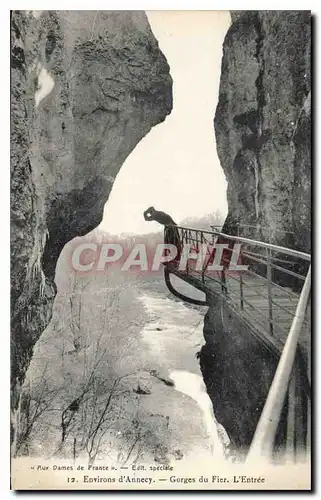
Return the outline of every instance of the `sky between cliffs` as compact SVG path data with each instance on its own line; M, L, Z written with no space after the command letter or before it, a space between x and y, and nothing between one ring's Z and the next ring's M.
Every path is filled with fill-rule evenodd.
M125 232L142 234L159 230L159 225L154 222L144 222L143 211L152 204L157 209L168 212L178 224L184 217L199 216L220 210L224 216L227 212L226 189L226 182L216 151L213 121L218 98L223 40L230 23L229 11L148 11L147 15L154 34L170 66L170 70L173 80L173 110L164 122L154 127L140 142L124 163L117 177L105 208L104 216L100 228L114 234Z

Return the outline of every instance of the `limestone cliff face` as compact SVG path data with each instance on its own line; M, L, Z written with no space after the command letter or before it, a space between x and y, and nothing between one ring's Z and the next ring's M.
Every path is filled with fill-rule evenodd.
M231 224L235 219L244 224L261 225L262 229L255 232L251 231L250 236L267 241L270 228L273 242L310 252L311 168L311 124L310 23L310 13L302 11L239 11L231 14L232 22L224 41L219 100L214 120L218 155L228 182L228 200L229 212L225 228L231 231ZM285 235L282 230L295 233Z
M12 15L12 43L11 74L12 83L11 116L12 130L11 173L12 313L12 366L13 408L17 405L18 394L35 344L50 319L55 290L53 281L56 262L63 245L75 236L85 234L101 222L104 206L121 165L140 140L155 125L163 121L172 109L172 83L167 62L153 35L146 16L143 12L71 11L14 11Z

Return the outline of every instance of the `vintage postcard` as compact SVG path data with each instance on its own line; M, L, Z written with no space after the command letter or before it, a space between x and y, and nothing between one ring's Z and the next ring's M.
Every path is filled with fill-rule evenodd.
M310 11L124 11L11 11L11 486L15 490L311 490L311 343L310 298L311 276L311 15Z

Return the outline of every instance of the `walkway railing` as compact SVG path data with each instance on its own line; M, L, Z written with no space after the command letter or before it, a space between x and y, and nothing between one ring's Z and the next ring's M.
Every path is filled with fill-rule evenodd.
M264 327L268 323L270 336L279 333L287 334L288 330L282 326L279 320L281 315L291 321L295 315L295 308L298 294L292 289L300 291L305 280L305 275L294 270L298 268L307 269L310 258L309 254L285 247L237 236L229 235L216 230L208 231L176 226L180 248L190 252L190 256L187 260L183 270L181 265L179 274L197 278L204 284L212 282L220 285L222 291L251 316ZM259 285L255 288L256 296L267 302L266 310L262 310L262 303L258 308L254 301L247 298L248 291L256 287L252 280L259 275L266 284L265 288ZM290 309L288 304L283 304L284 300L277 293L278 289L295 303ZM230 269L236 264L246 265L248 270ZM227 277L231 284L234 280L234 286L227 286ZM166 226L165 231L165 241L168 229L174 226ZM221 271L217 266L213 271L213 266L222 264ZM225 245L223 252L217 244ZM178 262L169 264L172 268L179 263ZM203 258L199 257L203 254Z
M295 362L299 338L302 328L309 335L309 322L306 317L311 285L311 255L297 250L247 238L225 234L215 229L208 231L169 225L165 230L165 240L169 229L176 232L175 240L178 241L180 259L185 253L185 259L171 261L167 266L177 275L198 287L207 293L214 289L216 293L220 292L227 300L232 299L233 304L238 304L240 310L253 317L253 325L268 325L267 335L273 336L282 331L285 341L276 372L247 457L248 461L261 457L270 458L273 451L274 443L284 404L287 399L286 447L291 456L295 457L301 442L297 436L299 420L301 427L304 419L307 430L305 445L309 448L310 424L310 393L309 370L310 358L308 353L308 367L304 364L305 388L305 398L298 399ZM245 270L230 270L231 262L249 266ZM262 299L259 306L249 298L249 292L254 289L254 297ZM213 264L218 264L217 254L220 258L222 269L213 271ZM280 316L287 317L286 326L280 325ZM224 251L220 254L218 244L225 244ZM262 300L267 304L266 310L262 309ZM307 408L302 408L303 400L307 402ZM304 271L297 272L298 267ZM266 284L262 288L262 281ZM256 289L256 280L259 284Z

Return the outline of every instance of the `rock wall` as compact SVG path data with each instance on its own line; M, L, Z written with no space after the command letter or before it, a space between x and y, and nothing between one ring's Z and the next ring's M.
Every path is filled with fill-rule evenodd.
M167 62L153 35L146 16L143 12L73 11L13 11L11 22L12 33L11 80L11 251L12 369L12 407L17 408L19 397L19 388L23 382L34 345L50 320L53 301L55 296L54 275L57 259L65 243L74 237L89 232L101 222L104 206L121 165L136 145L153 126L163 121L172 110L172 82Z
M243 234L267 241L270 229L272 242L310 252L311 170L311 33L310 11L239 11L231 14L232 22L224 41L219 99L214 121L218 155L228 182L228 202L229 212L224 229L231 231L235 219L242 224L262 225L260 229Z

